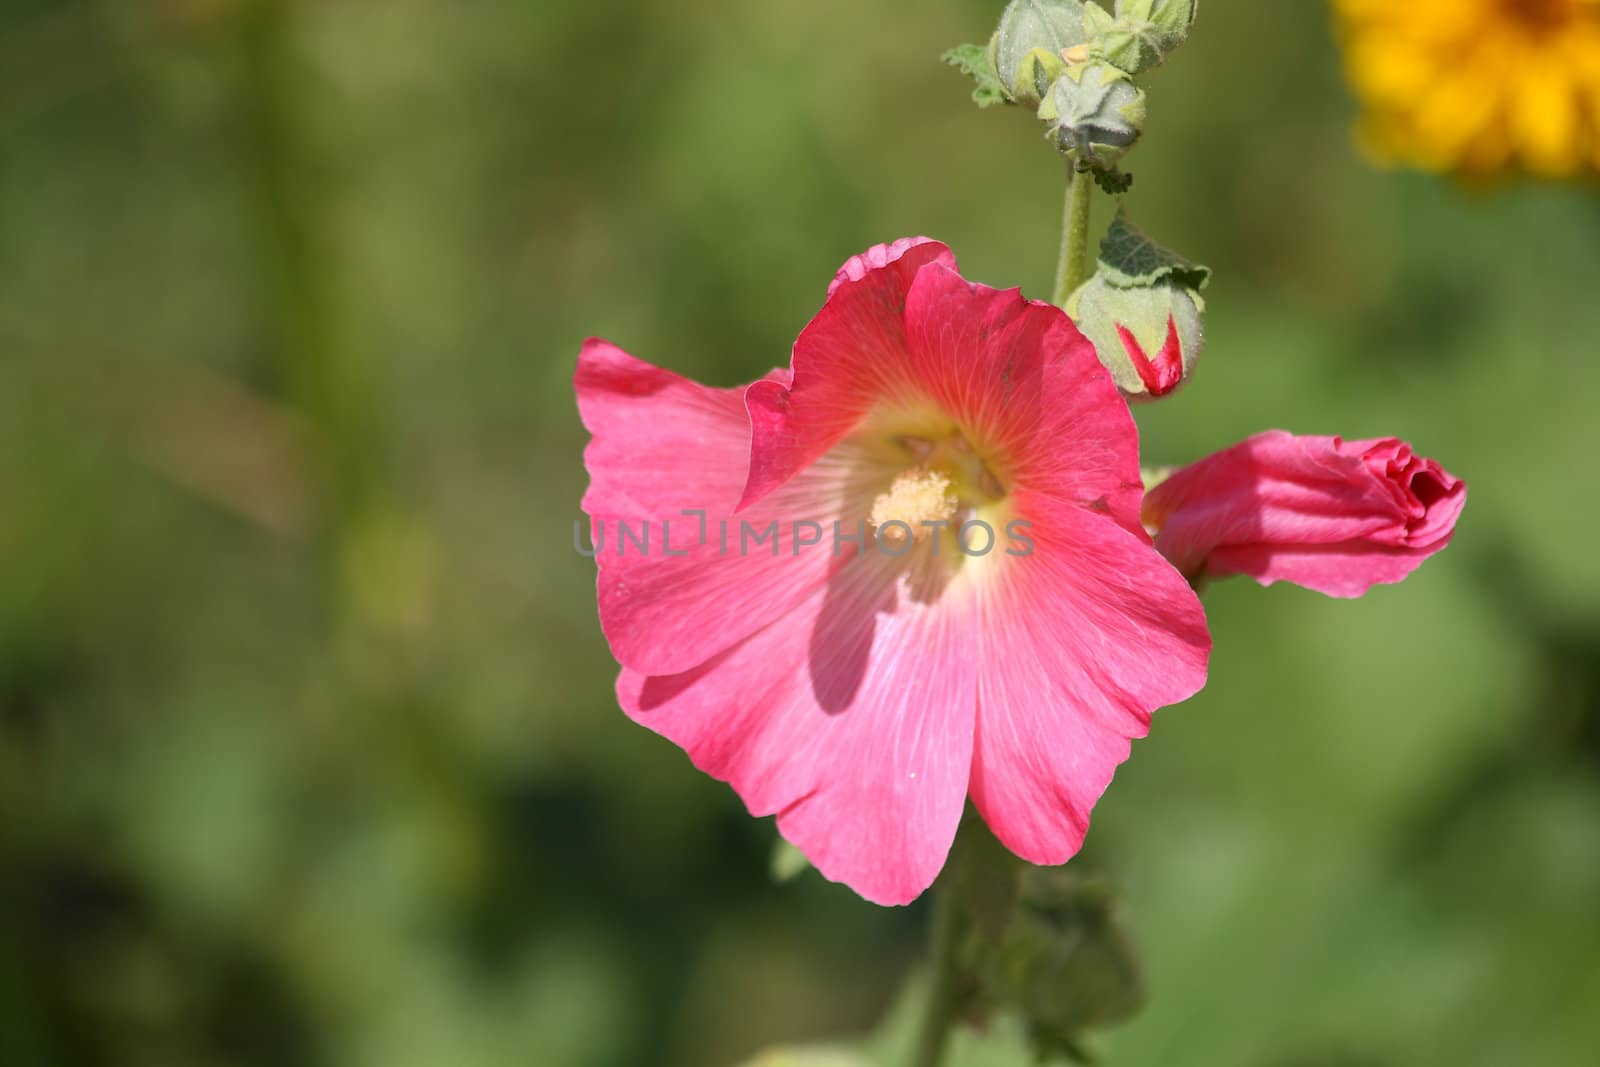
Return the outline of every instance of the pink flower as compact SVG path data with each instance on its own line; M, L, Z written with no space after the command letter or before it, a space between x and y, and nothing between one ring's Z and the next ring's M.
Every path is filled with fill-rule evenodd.
M1141 491L1135 423L1092 348L1059 309L963 281L945 245L918 238L875 248L847 263L793 348L792 367L741 389L711 389L637 360L607 342L591 339L581 352L575 382L582 419L593 436L584 458L592 479L583 503L598 550L600 624L622 669L616 691L628 716L679 744L701 770L731 784L754 816L776 815L778 828L826 876L881 904L908 903L929 886L943 865L968 796L1002 842L1033 863L1061 864L1080 848L1091 809L1157 707L1185 699L1203 686L1210 644L1201 605L1181 576L1152 549L1138 519ZM650 552L605 532L620 522L652 528Z
M1357 441L1267 431L1180 470L1146 494L1144 524L1156 534L1156 547L1187 576L1248 574L1264 585L1284 580L1336 597L1360 597L1375 584L1399 582L1449 542L1466 499L1467 485L1397 439Z

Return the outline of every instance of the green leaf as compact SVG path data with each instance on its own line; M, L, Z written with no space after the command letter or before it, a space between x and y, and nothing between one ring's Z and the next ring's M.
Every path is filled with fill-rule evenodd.
M999 79L988 47L969 43L960 45L943 53L942 60L973 79L977 84L971 96L981 109L1009 102Z
M1109 284L1121 288L1148 287L1167 279L1192 290L1203 289L1211 277L1211 271L1158 244L1132 225L1124 213L1119 213L1102 243L1100 253L1101 274Z

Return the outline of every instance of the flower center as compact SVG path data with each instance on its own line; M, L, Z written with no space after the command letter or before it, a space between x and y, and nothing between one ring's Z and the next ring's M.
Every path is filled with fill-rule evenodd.
M1007 491L961 433L955 431L941 438L898 436L892 440L895 446L918 464L899 473L887 489L875 498L869 520L879 537L892 546L926 539L943 524L956 522L979 506L1003 499Z
M926 524L948 523L957 513L959 502L951 487L951 479L943 471L920 469L907 470L897 476L888 491L878 495L873 504L870 522L884 540L892 544L903 544L910 540L924 540L935 527Z

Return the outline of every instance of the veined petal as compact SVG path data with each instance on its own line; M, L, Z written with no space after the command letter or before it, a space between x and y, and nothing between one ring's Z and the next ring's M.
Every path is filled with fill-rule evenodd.
M632 718L683 747L699 769L731 784L754 816L777 815L778 828L823 874L879 904L905 904L927 889L943 865L963 810L972 750L977 660L974 635L951 599L926 586L936 567L903 568L876 551L859 554L794 611L720 656L676 677L648 677L625 668L618 680L619 701Z
M906 305L912 372L940 408L952 414L970 438L988 452L1008 485L1109 514L1131 530L1139 530L1140 480L1137 431L1129 410L1089 342L1059 307L1024 299L1017 290L996 290L966 281L950 269L934 265L917 277Z
M923 245L933 245L931 262L945 262L954 267L955 259L947 247L928 237L907 237L885 244L876 245L861 254L852 257L840 268L827 290L830 297L842 286L863 280L870 272L888 267L914 249Z
M965 281L943 258L920 267L890 317L900 320L883 326L882 344L862 345L840 340L826 307L796 345L795 387L787 390L775 382L759 383L747 394L753 429L752 487L771 487L756 476L765 456L810 454L795 445L821 426L835 427L814 440L831 444L876 408L932 411L954 423L990 462L1020 483L1104 512L1143 536L1138 517L1140 490L1137 426L1092 346L1060 308L1024 299L1017 290L998 290ZM880 283L879 297L901 291L880 273L865 276ZM808 386L807 366L820 366L828 359L827 376ZM926 245L913 246L913 253L938 246Z
M1200 601L1182 577L1134 534L1102 516L1036 496L1018 501L1019 512L1035 520L1034 554L1004 561L978 589L983 667L978 679L979 704L970 791L982 816L999 839L1017 855L1038 864L1061 864L1078 851L1088 827L1090 812L1130 750L1130 739L1146 735L1152 710L1187 699L1204 685L1211 643Z
M574 381L580 415L592 438L583 457L592 477L582 505L590 515L651 516L674 513L685 506L731 507L748 466L749 429L741 389L713 389L638 359L604 339L590 338L579 353Z
M590 340L581 351L575 380L582 419L593 436L584 456L592 480L581 505L590 518L598 568L597 590L601 625L619 662L645 672L672 673L693 667L764 626L810 594L838 562L832 552L832 523L851 497L851 470L843 463L815 465L749 514L731 518L748 469L749 432L741 389L712 389L643 362L602 340ZM817 536L819 544L796 546Z
M908 239L872 249L844 264L832 285L826 303L797 339L792 356L792 383L765 380L752 385L744 396L753 433L748 478L738 507L743 510L789 480L851 432L881 398L904 386L906 366L905 299L918 272L929 263L955 263L946 245L924 239Z

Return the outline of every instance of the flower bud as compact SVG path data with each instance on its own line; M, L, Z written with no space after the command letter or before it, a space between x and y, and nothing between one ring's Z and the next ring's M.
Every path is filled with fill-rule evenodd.
M1196 17L1198 0L1116 0L1115 13L1118 19L1133 20L1151 27L1150 32L1158 38L1167 53L1179 46L1187 39Z
M1210 272L1157 245L1119 215L1102 245L1097 273L1068 300L1066 310L1093 346L1119 388L1131 400L1157 399L1170 393L1187 380L1203 349L1202 313L1205 305L1199 291L1208 281Z
M995 69L1007 96L1014 102L1036 108L1066 65L1061 53L1066 49L1088 41L1084 26L1085 0L1012 0L1004 11L998 30L990 45Z
M1269 430L1179 470L1147 490L1141 517L1159 552L1192 581L1243 574L1266 586L1284 580L1337 598L1359 597L1377 584L1399 582L1451 542L1467 496L1467 484L1397 438L1348 441L1339 437L1301 436Z
M1149 287L1119 288L1098 274L1075 293L1067 309L1081 330L1094 344L1101 361L1111 373L1119 389L1131 399L1157 399L1173 391L1186 380L1203 347L1201 303L1197 295L1168 279Z
M1038 115L1048 126L1047 136L1079 170L1110 170L1133 146L1142 135L1146 117L1146 96L1122 71L1106 63L1092 62L1072 65L1057 79L1040 105Z
M1085 29L1092 42L1093 53L1131 75L1138 75L1159 66L1171 52L1184 43L1196 16L1197 0L1117 0L1114 17L1097 7L1086 13Z
M1028 1025L1035 1041L1046 1051L1072 1051L1082 1031L1120 1021L1134 1014L1144 1001L1144 983L1139 958L1121 920L1116 897L1107 885L1054 868L1031 868L1021 874L1017 906L999 947L983 961L983 982L992 998L1014 1010Z

